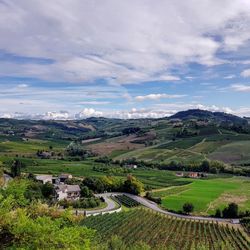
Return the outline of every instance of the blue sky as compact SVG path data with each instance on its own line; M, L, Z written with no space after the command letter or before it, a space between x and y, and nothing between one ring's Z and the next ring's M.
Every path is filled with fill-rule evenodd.
M207 0L201 1L193 0L187 1L161 0L157 1L143 0L109 0L105 1L89 0L55 0L50 2L39 0L0 0L0 117L57 119L82 118L93 116L100 116L126 118L151 117L159 117L168 116L178 111L194 108L207 109L213 111L223 111L243 116L250 116L250 2L246 0Z

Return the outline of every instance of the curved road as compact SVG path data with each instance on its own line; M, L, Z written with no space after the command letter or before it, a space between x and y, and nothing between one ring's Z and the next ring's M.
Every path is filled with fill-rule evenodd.
M238 224L240 220L236 219L233 220L229 219L215 218L211 217L193 216L177 214L172 212L167 211L161 208L154 202L139 196L131 194L118 192L113 192L109 193L105 193L96 195L99 197L103 197L108 204L106 208L98 210L92 211L86 211L88 215L89 214L93 214L97 213L106 212L112 210L116 207L116 203L112 200L111 196L120 195L124 194L133 199L137 201L142 205L155 211L161 213L179 218L191 219L196 220L214 221L217 222L225 222L229 223Z
M108 205L104 208L96 210L78 210L79 213L85 213L87 215L94 215L103 213L107 212L111 212L120 207L120 206L117 207L118 204L110 197L113 194L111 193L104 193L102 194L98 194L95 196L99 197L103 197L104 199L107 204Z

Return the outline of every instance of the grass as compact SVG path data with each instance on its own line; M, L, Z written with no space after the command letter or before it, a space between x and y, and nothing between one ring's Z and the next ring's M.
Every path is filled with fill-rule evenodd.
M240 210L242 211L249 210L250 208L250 182L249 178L243 178L245 177L237 178L236 177L226 180L229 182L237 183L237 188L232 190L227 190L220 196L217 199L210 203L210 207L209 211L211 211L217 208L220 208L222 209L226 206L224 205L230 202L234 202L238 205Z
M187 190L184 190L184 187L180 188L176 188L172 190L166 190L165 195L164 193L160 193L161 196L163 196L162 205L163 207L171 210L178 211L182 210L182 207L185 202L191 202L194 206L194 213L207 215L208 214L214 214L216 208L225 207L229 202L233 202L235 197L241 195L246 195L247 197L243 204L242 203L240 207L242 210L250 208L250 184L243 179L245 178L233 177L235 178L230 178L202 180L195 180L190 184L185 186ZM230 199L226 200L218 199L227 193L236 194ZM214 202L217 200L217 203Z
M189 184L181 186L174 187L176 186L165 188L166 189L162 189L158 191L153 191L153 196L155 197L159 197L163 198L171 195L180 194L182 192L187 190Z

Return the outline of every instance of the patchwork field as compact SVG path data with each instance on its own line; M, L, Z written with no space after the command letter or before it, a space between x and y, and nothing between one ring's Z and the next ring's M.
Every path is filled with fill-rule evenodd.
M131 151L132 152L125 151L113 156L114 158L119 160L129 158L135 158L140 160L164 163L168 163L172 161L180 162L184 164L194 163L198 163L206 159L217 160L222 161L229 164L250 164L250 142L248 134L245 136L232 134L219 134L206 137L204 136L198 136L190 138L180 139L173 141L169 141L163 144L153 146Z
M250 208L250 180L246 178L235 177L231 178L200 180L195 180L190 184L184 186L171 188L164 190L154 192L154 196L162 197L162 206L165 208L176 211L181 211L182 207L185 202L191 202L194 206L194 214L206 215L209 214L214 214L217 208L224 208L228 203L232 202L236 202L239 206L240 210L244 211Z
M110 139L103 142L98 143L94 143L87 146L87 148L92 150L93 152L98 154L99 155L110 155L114 152L119 152L119 151L124 153L129 151L138 149L144 147L144 144L137 143L133 143L133 139L134 140L137 138L133 135L131 136L123 136Z

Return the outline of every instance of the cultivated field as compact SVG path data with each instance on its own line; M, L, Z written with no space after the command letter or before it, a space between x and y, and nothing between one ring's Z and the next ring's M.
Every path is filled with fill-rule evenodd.
M239 249L246 250L250 248L250 242L248 237L241 229L234 227L222 224L180 219L174 218L152 212L146 209L132 209L132 211L110 214L89 217L85 219L82 224L85 226L96 229L100 239L107 239L114 235L120 236L127 244L132 245L136 242L143 241L152 247L152 249L179 249L183 250L196 249L211 249L218 250L220 249L235 250Z
M209 156L210 159L213 159L223 161L227 163L249 163L250 165L250 141L236 141L238 142L233 142L222 146L218 148L212 153Z

